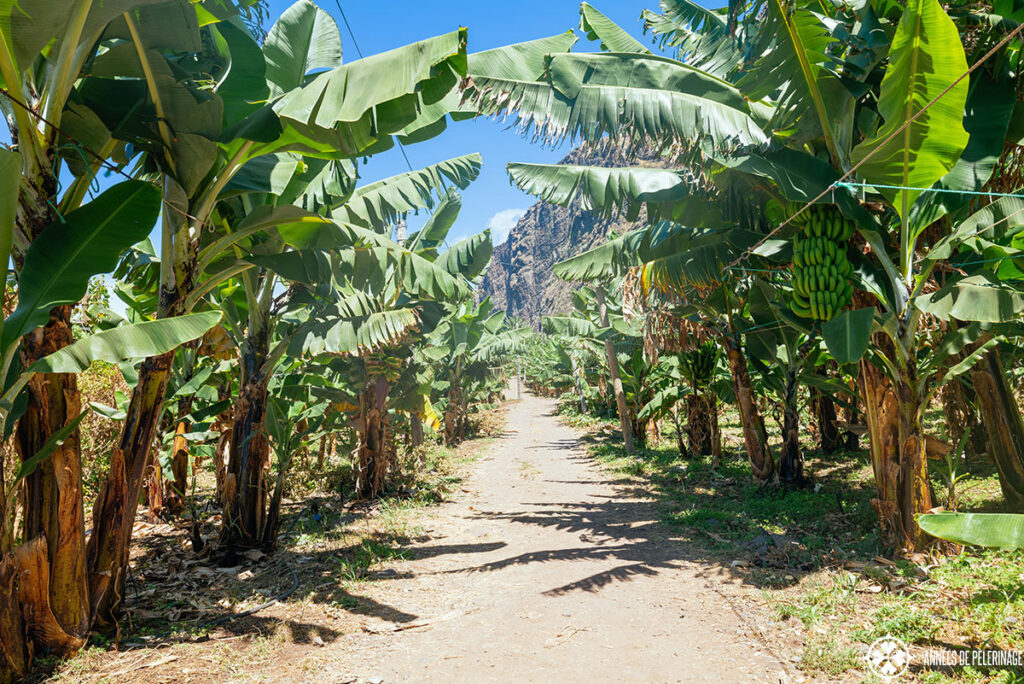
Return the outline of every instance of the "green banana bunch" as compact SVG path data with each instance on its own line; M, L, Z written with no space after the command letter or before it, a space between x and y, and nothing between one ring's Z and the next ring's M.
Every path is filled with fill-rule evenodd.
M847 257L847 243L855 231L854 223L842 216L835 207L827 205L812 205L790 221L803 232L795 237L793 251L793 269L791 310L799 316L821 320L829 320L847 306L852 298L853 288L850 278L853 273L853 268ZM793 216L803 205L796 202L788 202L786 207L789 216Z

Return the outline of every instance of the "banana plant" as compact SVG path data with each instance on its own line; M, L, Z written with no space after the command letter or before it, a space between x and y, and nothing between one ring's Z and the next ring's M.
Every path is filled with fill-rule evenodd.
M46 396L47 373L60 373L61 382L73 383L74 375L87 369L94 360L121 363L154 353L162 353L203 334L217 322L218 314L196 314L177 322L129 325L91 334L67 346L51 345L48 354L33 361L24 353L23 336L46 336L41 327L54 321L51 310L69 308L85 294L90 278L113 268L120 251L149 231L159 212L159 192L149 184L129 180L113 187L45 229L23 254L18 275L19 305L4 322L0 340L4 382L0 399L0 428L5 436L11 434L16 421L31 420L32 412ZM84 516L80 486L80 465L76 427L84 414L76 412L33 451L28 451L30 434L22 431L17 442L23 461L13 481L5 486L3 532L0 536L0 553L41 553L51 565L48 584L41 575L25 581L34 590L23 595L44 604L32 609L53 622L36 646L51 646L60 653L80 640L89 618L89 595L84 572ZM28 492L22 537L33 546L14 549L11 507L22 481ZM12 204L8 204L8 218L0 229L9 245L14 227ZM74 393L62 397L60 406L69 411L77 406ZM65 472L73 473L69 485L57 487ZM9 170L18 170L18 161L7 156ZM0 610L16 610L18 605L6 602ZM63 501L62 507L48 507L47 501Z
M940 306L922 293L950 251L927 251L924 230L934 225L940 237L956 235L967 191L979 192L999 166L1013 99L1005 51L967 80L967 60L957 27L936 1L919 0L879 16L873 6L836 10L779 2L732 3L724 16L668 2L659 16L645 15L650 29L663 32L664 46L685 45L677 65L640 52L552 55L543 76L527 83L474 78L482 86L468 97L485 114L514 116L517 123L550 142L569 136L593 142L606 135L622 144L671 147L673 157L654 167L597 168L516 164L508 168L513 181L529 192L560 204L574 203L605 214L623 210L633 217L644 207L651 219L664 217L705 229L739 228L760 232L788 217L767 219L767 201L832 202L852 221L870 248L870 259L858 271L857 286L873 295L857 306L878 302L874 327L861 325L845 337L877 336L871 356L860 364L860 395L866 405L889 406L866 415L879 494L877 508L887 545L919 547L927 542L914 517L929 506L920 418L926 399L945 376L947 349L981 344L952 375L966 371L992 348L992 340L956 341L981 332L954 334L927 365L916 359L922 310L945 317L955 299L989 298L984 312L967 318L993 317L1017 295L981 272L947 283ZM618 41L620 32L583 7L584 30L607 47ZM699 97L716 97L718 108L702 107L700 117L685 114L691 87L700 82ZM745 63L728 57L730 50L760 50L760 58ZM716 54L733 66L712 74L696 65L711 65ZM866 187L836 182L853 168ZM981 59L994 41L971 46L972 59ZM886 211L859 199L885 202ZM614 99L617 106L597 108L597 104ZM628 77L630 89L618 87Z
M758 242L758 233L736 227L695 229L667 221L661 221L646 229L639 229L616 238L555 266L556 275L568 279L605 277L631 269L638 270L641 288L650 296L666 293L681 299L683 304L673 314L680 319L694 319L710 335L721 341L733 379L734 391L744 431L744 441L754 476L762 481L775 477L776 467L751 381L743 339L744 327L738 319L745 307L752 280L743 270L725 270L725 264ZM772 265L781 253L779 243L769 243L757 249L753 264L761 268Z
M587 373L588 369L599 365L603 366L604 346L598 338L598 326L583 316L578 309L567 315L556 315L542 317L542 331L555 342L559 354L555 363L547 366L549 372L565 364L569 367L562 369L567 380L559 382L552 377L545 378L544 385L566 389L570 387L576 392L582 414L588 413L588 396ZM547 364L533 363L530 368L536 372ZM598 402L603 405L608 404L602 397Z
M276 530L266 524L277 519L275 511L265 512L266 488L264 473L271 451L265 438L269 387L279 364L288 356L351 353L373 349L401 337L416 320L413 307L403 306L389 310L385 304L375 308L365 287L375 283L384 294L389 278L398 282L399 292L407 281L415 280L420 290L405 284L406 290L424 296L443 296L457 287L453 278L416 254L409 252L372 230L373 221L367 218L368 227L338 226L322 216L301 210L297 205L310 204L310 195L317 192L323 213L349 218L385 216L400 209L419 209L431 205L443 192L446 177L464 188L474 177L479 165L477 156L448 162L373 184L372 188L352 191L350 199L321 193L319 184L304 185L304 171L293 165L295 175L281 184L283 195L260 191L256 183L239 184L251 190L227 201L223 212L236 225L230 236L238 255L252 266L214 296L227 313L228 332L240 354L239 400L235 407L224 498L226 514L221 543L229 550L257 545L276 547ZM387 200L406 189L402 186L422 181L423 177L436 177L439 186L419 186L420 192L397 207ZM350 298L339 303L333 298L339 294ZM364 289L353 286L365 278ZM355 208L345 206L355 197ZM347 328L354 336L341 335ZM250 226L263 226L259 233ZM295 205L279 203L294 200Z
M7 3L0 11L0 75L4 88L3 100L11 141L17 141L16 151L4 151L5 199L2 247L19 274L30 249L49 229L51 238L77 240L71 229L54 228L62 217L82 208L86 190L112 149L105 140L90 139L86 149L77 138L73 144L63 136L79 117L71 98L82 66L95 54L102 31L120 14L146 3L129 0L98 4L85 0L66 3L42 3L28 13L16 3ZM72 429L72 439L61 439L62 443L27 480L40 504L26 512L24 537L40 549L52 580L47 587L40 577L34 592L24 592L40 601L52 599L51 607L37 613L51 616L55 634L83 638L88 628L90 615L84 565L84 533L81 486L77 476L81 469L77 435ZM25 419L17 421L15 442L23 464L29 461L76 419L79 396L75 375L65 374L30 379L26 402L19 409ZM38 312L39 318L22 332L40 329L21 340L19 364L24 368L72 343L71 306L61 303ZM29 647L22 636L2 635L9 648L10 677L17 678L27 670ZM63 188L59 182L68 150L81 161L83 179ZM10 327L4 350L4 367L9 369L14 358L9 335L30 319L24 315ZM0 608L5 617L21 613L15 598L9 597ZM61 653L69 649L68 643L48 643L41 637L37 647ZM58 473L72 474L63 488L55 479ZM91 221L76 228L92 231L97 227ZM5 418L9 421L11 408L5 408ZM20 617L11 617L15 624L21 625Z
M444 398L436 403L443 411L444 441L450 445L455 445L465 439L469 405L493 377L497 359L512 352L527 333L526 329L503 329L506 314L502 311L496 311L489 297L477 304L470 300L458 303L432 333L421 353L434 364L435 372L434 390L442 394Z
M286 152L327 162L306 165L307 181L343 195L347 187L343 161L393 145L392 135L418 119L414 95L426 90L438 98L454 87L464 74L465 31L457 31L364 60L342 63L340 37L331 17L310 3L302 1L282 15L260 46L244 26L225 18L212 23L199 6L176 2L178 11L163 17L164 6L124 16L108 30L112 48L89 65L91 78L84 80L82 98L109 130L142 152L140 172L160 179L165 203L160 251L160 293L157 318L173 317L189 311L221 283L253 267L240 260L223 259L245 235L218 236L226 219L221 205L237 188L228 187L245 168L251 180ZM142 367L122 439L129 470L124 497L107 495L96 504L103 519L116 521L90 540L96 578L114 574L113 592L99 604L100 626L112 626L120 612L119 597L137 495L166 390L171 357L149 359ZM316 107L326 92L348 92L336 107ZM128 80L134 97L111 97ZM383 74L410 73L410 79L400 82ZM250 231L268 230L274 226L249 224ZM374 87L345 87L351 83L370 84ZM206 270L211 264L222 267L214 273ZM315 26L316 41L306 29ZM299 164L293 155L283 163Z
M790 318L787 308L788 297L779 291L778 286L759 277L754 283L743 320L747 330L747 352L753 368L765 386L775 398L781 414L782 444L778 460L778 473L781 480L790 484L801 485L805 483L804 456L800 440L801 402L803 389L807 388L819 391L833 397L843 394L849 388L842 383L823 377L818 370L827 358L820 331L814 326L805 325L801 319Z
M685 457L700 456L711 456L714 464L721 458L721 437L718 412L720 383L719 378L719 349L714 340L706 340L689 349L659 357L655 371L659 377L654 381L659 388L641 412L642 416L656 419L668 416L673 420L679 453ZM678 417L680 404L685 408L686 423L685 428Z

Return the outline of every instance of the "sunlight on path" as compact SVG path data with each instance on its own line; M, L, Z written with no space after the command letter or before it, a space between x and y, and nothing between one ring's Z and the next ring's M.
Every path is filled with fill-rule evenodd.
M672 681L771 682L788 681L783 665L773 658L727 601L708 585L718 567L700 563L688 547L669 539L652 505L596 467L585 455L574 432L554 418L555 401L526 396L509 404L507 430L469 480L461 501L446 506L424 523L428 540L415 548L415 559L392 565L394 576L369 588L370 596L409 617L404 624L373 619L344 649L358 659L344 666L361 680L450 682L521 681L584 682L607 681L667 682Z

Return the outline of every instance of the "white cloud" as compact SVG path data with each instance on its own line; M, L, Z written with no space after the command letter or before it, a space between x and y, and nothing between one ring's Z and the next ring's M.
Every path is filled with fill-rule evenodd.
M493 244L497 245L506 241L511 230L522 216L526 213L527 209L522 209L510 208L498 212L489 219L487 226L491 232Z

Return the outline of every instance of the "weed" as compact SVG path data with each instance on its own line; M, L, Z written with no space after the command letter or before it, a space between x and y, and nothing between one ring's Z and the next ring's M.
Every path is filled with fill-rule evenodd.
M864 655L863 650L852 646L844 646L835 638L826 639L814 638L808 642L801 656L800 665L802 669L813 672L821 672L830 676L837 677L852 669L856 669L864 664Z

